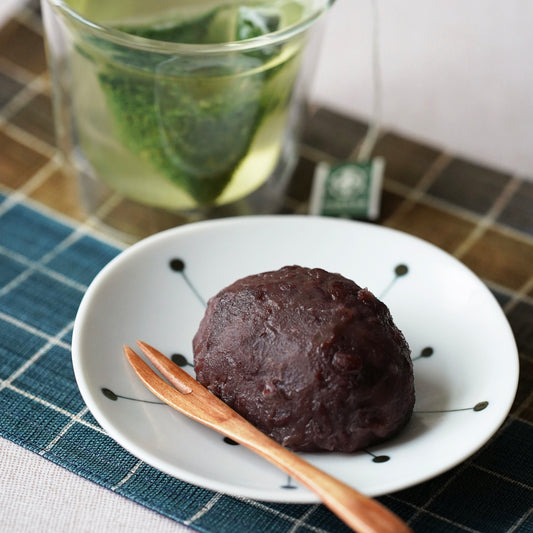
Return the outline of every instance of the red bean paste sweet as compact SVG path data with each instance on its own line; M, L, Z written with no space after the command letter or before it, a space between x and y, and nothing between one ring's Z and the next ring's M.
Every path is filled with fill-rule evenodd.
M397 433L410 419L415 401L413 371L409 347L403 335L393 322L388 307L367 290L338 274L296 266L287 266L277 271L248 276L233 283L209 300L205 315L193 340L194 362L198 381L262 431L281 444L295 451L324 451L353 452L389 438Z

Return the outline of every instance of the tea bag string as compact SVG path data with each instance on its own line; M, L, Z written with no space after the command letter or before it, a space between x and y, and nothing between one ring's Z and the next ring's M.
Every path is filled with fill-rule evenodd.
M373 91L374 95L373 100L373 115L369 127L360 147L357 157L357 162L367 161L369 160L376 144L380 132L382 115L382 86L380 56L379 35L379 17L378 0L370 0L372 15L372 41L371 45L372 55L372 75Z

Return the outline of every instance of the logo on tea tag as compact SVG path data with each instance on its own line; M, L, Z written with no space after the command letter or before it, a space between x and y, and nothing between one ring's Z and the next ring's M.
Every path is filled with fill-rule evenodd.
M314 215L335 216L354 218L376 219L379 215L384 164L383 158L376 158L371 161L362 163L348 162L332 166L323 162L318 165L315 172L310 203L310 214Z

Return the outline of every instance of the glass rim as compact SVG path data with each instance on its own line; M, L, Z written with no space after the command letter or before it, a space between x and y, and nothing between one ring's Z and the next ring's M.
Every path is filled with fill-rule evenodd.
M52 6L60 10L76 22L81 24L100 37L117 44L140 49L146 51L169 54L170 53L195 54L239 52L248 52L285 41L296 35L303 32L308 28L318 19L334 4L336 0L321 0L321 6L296 24L291 25L286 28L256 37L239 41L231 41L219 43L200 44L180 43L151 39L130 34L93 21L86 18L73 8L64 0L44 0Z

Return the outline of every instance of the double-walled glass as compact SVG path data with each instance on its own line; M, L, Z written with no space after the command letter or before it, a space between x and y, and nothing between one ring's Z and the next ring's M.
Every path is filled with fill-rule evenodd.
M293 169L298 130L316 54L304 57L311 30L332 0L217 1L195 0L122 0L116 3L105 0L42 0L49 63L52 80L58 144L82 185L89 211L97 210L107 190L139 203L174 211L197 210L207 213L221 206L248 204L245 212L259 213L270 212L278 208L287 179Z

